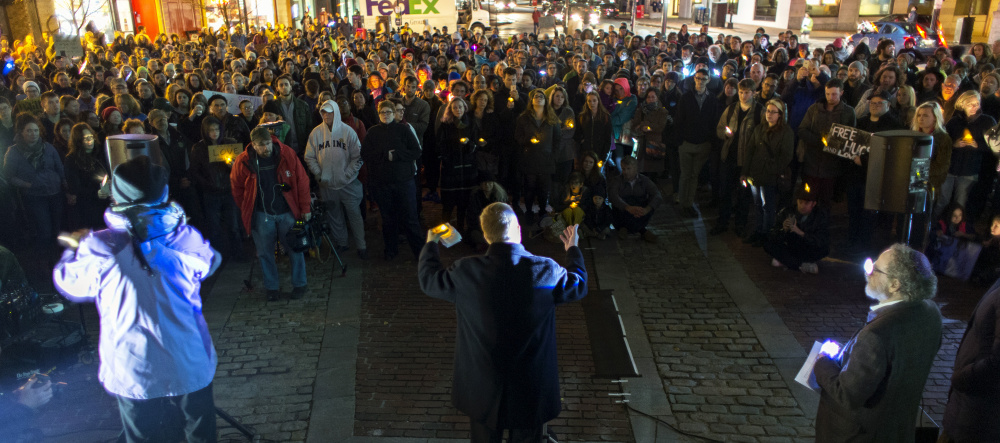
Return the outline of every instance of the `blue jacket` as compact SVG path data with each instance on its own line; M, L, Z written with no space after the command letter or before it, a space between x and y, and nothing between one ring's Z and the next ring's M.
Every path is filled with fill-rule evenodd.
M21 188L21 192L25 195L36 196L51 196L59 193L62 189L62 184L65 180L65 173L63 163L54 147L50 143L42 142L44 146L36 169L25 155L26 147L20 144L15 144L8 149L4 158L3 171L4 178L9 181L15 186Z
M185 225L185 213L175 202L163 209L152 209L137 218L148 233L139 247L153 272L152 276L143 270L133 248L132 237L126 229L134 226L123 216L109 209L104 215L109 228L83 236L77 250L67 249L53 271L54 285L62 295L75 302L92 301L96 303L100 319L100 357L99 380L109 393L132 399L148 399L188 394L206 387L214 379L217 357L202 312L200 284L221 265L221 258L195 228Z

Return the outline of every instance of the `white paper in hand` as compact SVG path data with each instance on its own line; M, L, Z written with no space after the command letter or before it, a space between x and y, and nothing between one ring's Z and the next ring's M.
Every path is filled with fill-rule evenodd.
M813 369L820 353L822 343L818 342L814 342L811 350L803 365L795 378L795 381L815 391L819 391L820 388L816 381Z

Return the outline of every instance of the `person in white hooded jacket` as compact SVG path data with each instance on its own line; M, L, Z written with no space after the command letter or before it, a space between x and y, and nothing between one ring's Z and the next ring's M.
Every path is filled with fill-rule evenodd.
M319 110L323 120L309 135L304 156L306 166L318 181L320 194L330 223L334 243L339 253L348 250L348 227L345 223L345 215L351 234L354 238L359 257L363 259L367 258L367 251L364 236L364 227L360 209L363 196L363 190L358 174L362 165L361 154L361 143L354 129L342 122L339 107L333 100L326 100Z

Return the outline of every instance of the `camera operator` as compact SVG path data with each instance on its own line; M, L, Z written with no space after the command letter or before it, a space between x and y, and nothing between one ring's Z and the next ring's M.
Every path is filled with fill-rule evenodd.
M281 242L291 261L293 290L290 298L299 299L307 293L305 260L302 252L295 252L286 241L286 236L298 219L308 221L311 217L308 177L294 150L282 143L264 126L259 126L251 132L252 149L247 149L235 159L230 177L234 199L239 207L245 230L252 234L260 263L268 301L276 301L280 295L280 282L274 253L276 242Z
M169 173L165 167L152 163L149 156L140 156L114 167L111 187L113 206L104 214L109 229L96 232L82 230L60 238L66 249L53 272L55 286L61 294L72 301L95 301L100 317L100 379L105 389L117 398L126 442L146 441L181 432L164 424L169 414L183 414L187 442L211 442L216 440L216 424L212 386L217 358L202 311L199 285L219 267L221 258L196 229L187 225L184 211L177 203L167 201Z

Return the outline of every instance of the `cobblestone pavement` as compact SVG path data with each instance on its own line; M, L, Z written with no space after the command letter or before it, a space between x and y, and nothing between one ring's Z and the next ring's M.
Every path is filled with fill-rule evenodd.
M836 247L846 238L846 210L841 206L835 206L832 219L832 235L834 246L831 256L820 263L821 274L813 275L771 267L769 257L759 248L754 248L741 242L731 233L722 236L728 248L739 261L756 286L760 289L802 346L807 350L814 341L821 341L830 338L843 342L849 339L864 323L870 303L864 293L865 280L860 266L864 255L849 256ZM979 299L987 290L955 279L939 275L937 301L944 318L943 340L926 385L922 404L931 419L940 422L944 412L956 352L965 330L966 323ZM888 244L890 240L882 239L881 244Z
M613 289L641 376L620 386L595 378L586 324L580 303L564 305L557 310L560 371L565 406L562 415L550 424L563 441L626 441L651 442L698 441L644 417L647 413L686 433L727 441L767 442L812 441L816 394L791 382L810 342L827 338L847 340L862 323L868 306L856 258L835 254L820 264L821 275L810 275L772 268L762 250L746 246L731 235L706 236L706 220L680 219L667 204L650 225L661 241L653 245L634 238L582 241L593 288ZM346 278L331 264L308 259L310 294L303 299L265 303L261 291L243 292L249 264L227 264L206 289L205 312L220 358L215 387L217 405L257 431L265 441L440 442L467 439L468 420L450 405L451 371L455 324L454 307L421 294L415 278L415 260L405 251L391 263L375 258L362 263L352 252L344 255L349 268ZM37 425L52 442L106 441L120 430L116 404L96 383L97 364L68 363L57 367L52 378L66 383L53 402L41 409ZM942 277L938 300L946 319L945 339L924 394L927 413L937 420L943 411L954 354L967 318L983 290ZM529 251L562 259L561 246L539 240L525 240ZM92 306L83 310L91 336L96 338L97 322ZM369 225L369 251L382 250L376 226ZM472 253L462 246L444 251L445 262ZM240 442L235 430L220 420L220 436ZM630 411L608 393L631 393ZM834 213L835 240L843 228L843 215ZM281 260L282 275L288 276L287 260ZM436 205L425 206L436 215Z

